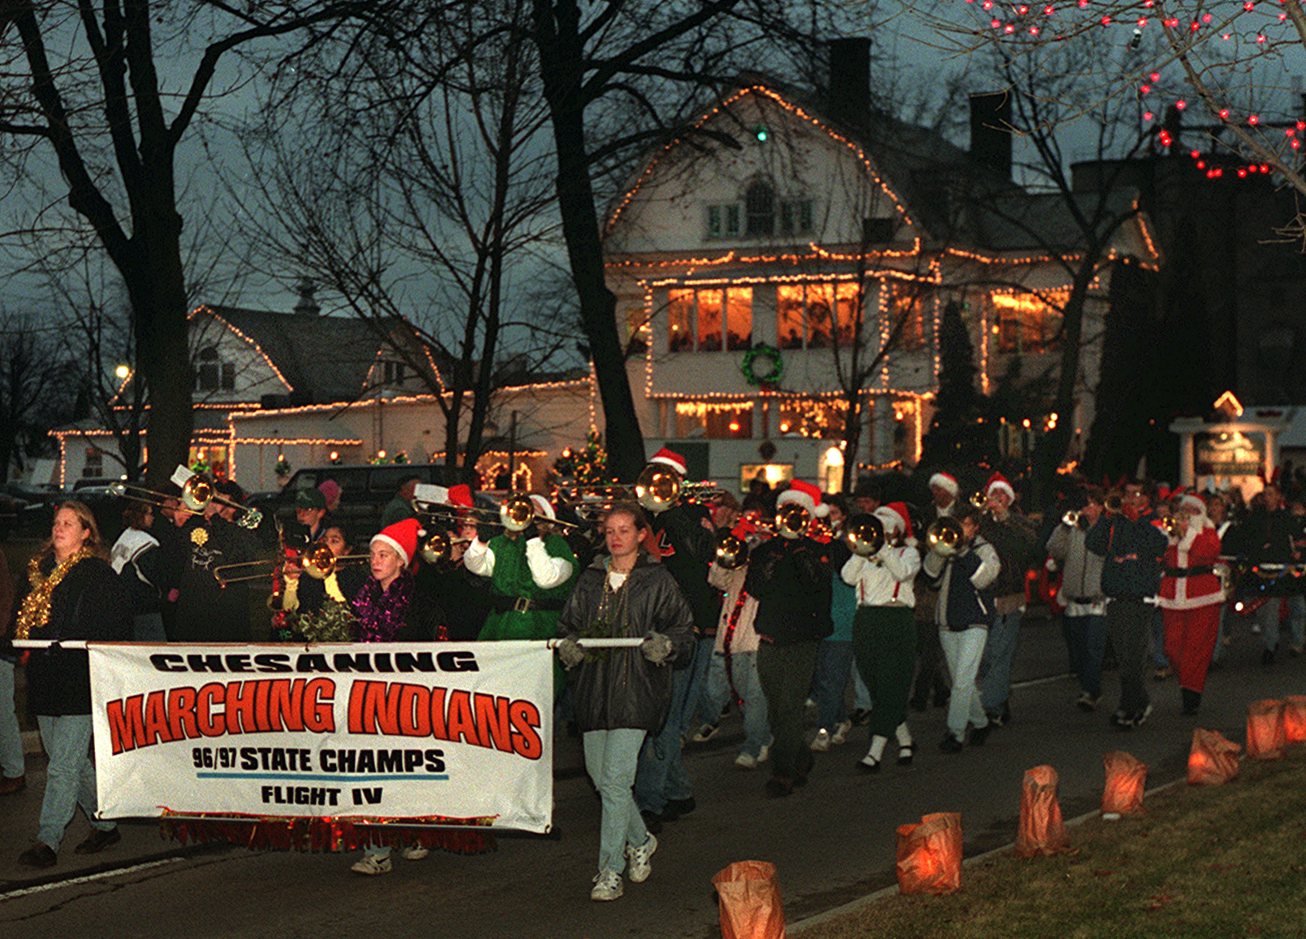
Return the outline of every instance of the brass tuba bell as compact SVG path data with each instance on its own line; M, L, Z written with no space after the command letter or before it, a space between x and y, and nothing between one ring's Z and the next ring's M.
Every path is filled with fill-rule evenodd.
M944 557L949 557L955 554L961 544L964 534L961 524L954 518L945 516L938 519L929 526L926 533L926 540L930 551Z
M854 554L863 557L871 557L879 553L886 541L886 536L883 523L880 518L869 514L862 514L852 517L848 522L845 535L849 546Z
M673 506L680 494L681 484L679 474L657 463L651 463L646 466L637 479L634 487L636 499L642 508L654 514L658 514Z
M513 532L525 531L535 519L535 505L527 494L517 493L511 496L502 503L499 509L499 521L505 530Z
M781 537L789 539L796 539L805 534L811 521L811 515L805 507L796 502L787 502L778 508L775 518L775 525L776 533Z
M747 563L749 555L749 548L745 540L727 531L718 541L715 551L715 561L721 567L727 570L737 570Z

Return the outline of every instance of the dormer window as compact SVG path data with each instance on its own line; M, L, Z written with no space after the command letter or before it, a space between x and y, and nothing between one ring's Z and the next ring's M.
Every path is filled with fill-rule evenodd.
M197 364L195 390L202 391L235 390L235 364L228 362L220 362L218 350L215 346L201 348L197 356Z
M405 367L404 363L385 359L382 363L382 377L383 383L388 385L397 384L402 384L405 379Z
M773 234L775 229L775 194L771 186L764 182L759 181L751 184L747 189L745 194L746 234L751 237L769 236Z

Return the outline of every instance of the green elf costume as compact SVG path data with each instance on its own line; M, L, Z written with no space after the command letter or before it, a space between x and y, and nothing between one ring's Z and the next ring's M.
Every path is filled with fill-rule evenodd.
M468 571L490 579L492 609L477 640L550 639L556 637L559 614L577 579L579 564L564 538L553 533L527 539L522 533L506 532L485 543L478 538L466 550L462 561ZM557 519L553 508L542 495L530 494L540 522Z

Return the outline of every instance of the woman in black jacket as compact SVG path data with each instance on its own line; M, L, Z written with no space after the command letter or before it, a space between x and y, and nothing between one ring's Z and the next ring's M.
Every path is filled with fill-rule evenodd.
M610 556L597 558L581 575L560 616L558 655L564 667L570 670L576 721L582 731L586 768L601 797L599 871L593 882L591 900L616 900L623 892L622 869L634 884L643 882L651 873L650 859L658 841L647 831L632 792L640 749L647 733L656 733L667 719L671 698L673 661L690 657L693 649L693 614L679 587L665 568L651 562L639 548L648 531L648 523L638 506L617 506L608 512L603 527ZM585 638L643 638L638 647L584 650Z
M75 849L79 854L97 853L121 840L115 823L97 819L96 776L90 752L92 730L89 670L86 650L64 649L57 645L33 651L28 663L28 701L37 720L49 764L36 844L19 856L20 865L47 869L57 863L57 850L79 804L89 820L93 831ZM71 501L63 503L55 513L50 542L29 563L27 576L18 600L13 634L16 639L84 640L130 640L133 624L132 606L121 581L104 559L104 546L93 514L84 503Z

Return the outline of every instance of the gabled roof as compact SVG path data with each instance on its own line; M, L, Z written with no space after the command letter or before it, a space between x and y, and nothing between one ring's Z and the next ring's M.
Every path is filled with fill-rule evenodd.
M393 350L398 343L411 342L420 359L430 364L430 378L438 382L438 368L433 360L423 354L409 326L401 320L394 320L389 339L379 338L375 325L354 316L333 316L310 313L283 313L234 307L205 305L196 308L191 315L206 313L225 325L264 355L291 392L306 402L353 400L365 394L368 374L378 358L401 358Z

